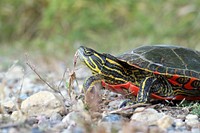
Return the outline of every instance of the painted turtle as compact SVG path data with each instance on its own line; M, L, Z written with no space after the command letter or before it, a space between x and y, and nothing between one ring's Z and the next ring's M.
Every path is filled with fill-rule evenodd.
M99 53L92 49L82 46L78 50L78 54L80 59L92 70L93 76L89 77L85 82L83 86L86 91L91 91L94 85L101 82L102 86L116 92L124 94L132 93L133 95L137 96L136 101L138 103L145 103L151 99L170 100L180 100L184 99L189 100L200 100L200 52L186 48L182 47L167 45L157 45L155 46L144 46L140 47L116 57L109 54L102 53L104 54Z

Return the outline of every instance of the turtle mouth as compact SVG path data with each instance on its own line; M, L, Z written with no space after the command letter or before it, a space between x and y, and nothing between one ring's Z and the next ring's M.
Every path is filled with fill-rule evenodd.
M83 46L80 46L77 51L79 59L83 62L87 61L86 60L84 53L85 51Z

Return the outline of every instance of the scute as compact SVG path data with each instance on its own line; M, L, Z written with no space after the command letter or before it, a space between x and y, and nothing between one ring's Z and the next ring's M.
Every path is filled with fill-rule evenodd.
M186 48L176 46L166 45L157 45L153 46L143 46L123 54L117 57L118 59L126 62L132 65L140 67L141 69L145 69L151 71L158 71L159 73L172 74L176 74L189 77L194 77L200 79L200 52Z

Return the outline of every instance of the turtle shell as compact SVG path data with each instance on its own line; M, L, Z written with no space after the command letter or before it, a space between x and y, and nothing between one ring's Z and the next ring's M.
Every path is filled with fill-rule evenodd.
M187 77L191 78L191 77L195 78L200 79L200 52L186 48L182 47L174 46L168 45L170 46L164 45L158 45L154 46L143 46L128 52L124 53L124 54L117 57L120 60L128 63L128 64L144 70L160 74L167 75L177 75L181 77Z

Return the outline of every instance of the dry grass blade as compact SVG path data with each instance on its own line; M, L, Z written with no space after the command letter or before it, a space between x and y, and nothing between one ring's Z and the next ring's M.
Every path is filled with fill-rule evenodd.
M142 103L139 103L125 107L115 110L108 112L110 114L120 114L125 113L123 112L130 109L134 109L134 108L146 106L145 109L150 107L154 107L155 105L146 104ZM134 113L132 111L129 113Z
M71 98L71 94L73 87L74 80L78 86L78 82L76 78L75 69L77 61L78 55L77 51L74 56L73 66L73 70L71 72L69 69L69 77L68 84L69 82L68 89L68 93L70 98Z
M66 100L64 96L62 94L60 90L61 89L56 89L51 85L44 79L41 77L41 76L36 70L33 66L33 64L32 66L29 60L28 61L28 57L26 54L26 63L34 73L38 76L40 80L44 82L48 87L54 91L54 93L59 93L62 98L62 100L59 98L61 97L59 97L55 94L54 94L60 102L61 102L64 109L64 112L67 112L67 109L66 109L64 101ZM65 74L64 72L63 76L63 78Z
M67 70L66 68L63 74L62 78L58 86L57 85L57 90L60 91L60 89L61 85L64 80Z
M56 89L51 85L43 78L41 76L33 66L28 59L27 54L26 56L26 63L33 72L38 76L40 80L44 82L47 86L55 92L59 93L62 97L64 99L65 99L60 90L58 89L59 90Z

